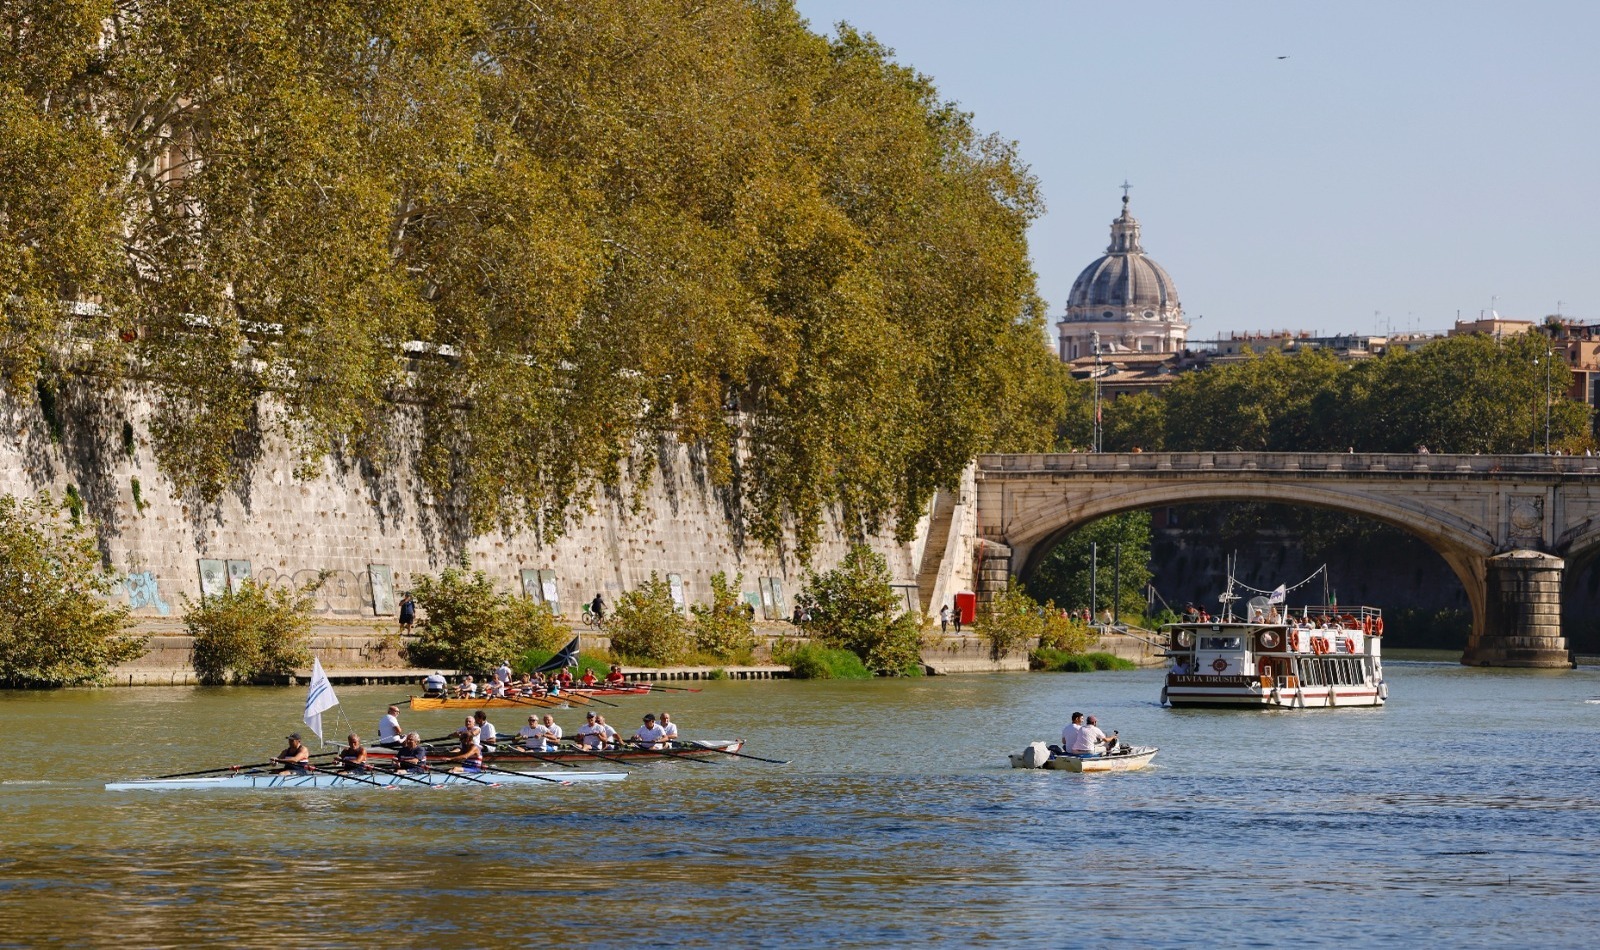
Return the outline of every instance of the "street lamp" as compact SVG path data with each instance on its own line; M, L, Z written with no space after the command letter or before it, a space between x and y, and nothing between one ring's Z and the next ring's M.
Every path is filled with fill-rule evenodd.
M1093 421L1092 451L1099 454L1102 450L1101 389L1100 335L1097 330L1091 333L1091 342L1094 352L1095 360L1094 367L1093 412L1094 416Z
M1548 348L1543 358L1535 357L1534 362L1536 366L1543 362L1545 373L1545 405L1544 438L1544 454L1548 456L1551 452L1551 388L1552 382L1551 375L1554 356L1554 348Z

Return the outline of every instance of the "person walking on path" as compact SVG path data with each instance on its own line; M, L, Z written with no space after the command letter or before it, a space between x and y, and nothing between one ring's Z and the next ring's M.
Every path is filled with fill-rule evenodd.
M948 628L950 616L950 609L948 605L941 606L939 618L940 618L941 634L948 633Z

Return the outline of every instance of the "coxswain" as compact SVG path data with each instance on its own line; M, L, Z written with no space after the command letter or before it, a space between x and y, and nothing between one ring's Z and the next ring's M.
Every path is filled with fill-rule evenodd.
M348 746L339 750L338 757L339 764L344 771L367 771L367 751L362 744L357 734L351 733L348 737Z
M509 684L512 682L513 674L508 662L503 660L499 666L495 671L495 679L504 684Z
M405 733L398 720L399 707L395 705L390 705L379 723L379 737L377 745L384 747L393 748L401 745Z
M486 752L494 752L497 739L497 731L493 724L488 721L486 714L483 710L477 710L473 716L473 723L479 731L480 742Z
M658 724L665 734L669 744L678 740L679 736L677 725L672 721L669 713L663 712L658 720Z
M396 768L400 770L414 771L426 769L427 750L421 743L419 734L415 732L409 732L396 752L395 757Z
M436 671L425 678L424 684L425 695L435 697L444 695L447 689L447 680L442 674Z
M658 750L664 747L666 740L666 732L657 724L655 714L644 714L642 725L631 738L632 743L642 749Z
M301 772L306 771L309 765L310 751L303 743L300 734L293 733L287 736L290 745L277 756L270 760L286 767L280 771L290 771Z
M599 681L592 668L585 668L583 675L580 680L581 684L587 688L593 688Z
M613 664L610 669L604 680L606 686L625 686L626 678L622 671L620 665Z

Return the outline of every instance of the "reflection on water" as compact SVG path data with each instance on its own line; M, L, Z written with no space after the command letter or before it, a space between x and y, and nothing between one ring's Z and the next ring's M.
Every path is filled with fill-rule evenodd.
M544 939L600 945L866 946L993 941L1004 945L1447 944L1587 945L1587 919L1600 909L1600 757L1594 745L1600 677L1472 670L1446 663L1390 662L1390 706L1336 712L1161 710L1158 673L975 676L878 683L712 683L700 694L669 694L665 706L693 737L750 739L750 753L795 760L785 767L725 758L710 766L676 761L635 768L627 782L604 786L244 792L103 792L105 780L265 759L298 724L299 690L185 688L0 694L0 721L9 749L0 770L0 945L201 943L423 946L485 946ZM1007 769L1004 754L1036 738L1053 738L1071 710L1092 712L1131 741L1162 746L1153 769L1096 776ZM372 729L393 688L341 688L359 729ZM406 725L437 736L456 724L453 712L402 716ZM609 718L629 727L664 699L626 701Z

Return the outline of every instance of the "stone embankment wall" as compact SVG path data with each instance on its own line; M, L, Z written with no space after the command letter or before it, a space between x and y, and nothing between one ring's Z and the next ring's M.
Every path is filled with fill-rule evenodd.
M533 531L472 533L427 491L416 471L416 432L394 432L398 461L382 473L327 457L312 478L296 477L296 460L284 445L265 435L240 468L234 488L212 505L181 496L157 466L147 438L150 409L142 399L81 392L62 394L49 421L35 399L3 403L6 431L0 442L0 492L27 497L47 489L62 503L74 497L83 517L94 521L107 562L124 577L119 595L139 617L176 619L190 600L249 576L278 585L304 585L326 571L326 581L316 596L316 612L322 619L347 621L394 616L394 603L415 577L466 560L506 590L555 601L561 613L573 618L598 591L611 603L655 573L677 575L686 604L709 601L712 573L744 574L743 589L769 621L787 616L805 572L789 540L773 551L745 537L740 520L742 501L735 489L712 485L695 448L664 442L648 454L657 474L637 496L632 485L595 497L591 513L573 519L560 539L544 544ZM910 542L898 542L886 531L867 537L911 598L928 571L941 575L941 591L971 588L970 569L937 570L946 546L958 547L960 529L945 531L927 551L929 518L924 518ZM812 566L831 568L847 550L852 532L830 522L812 557Z

